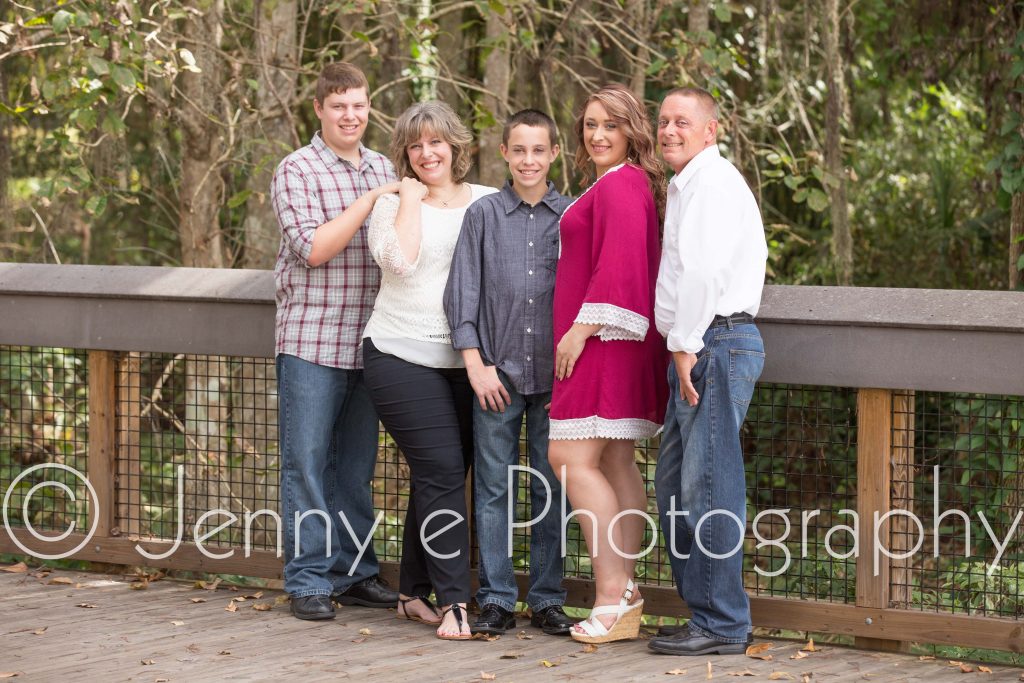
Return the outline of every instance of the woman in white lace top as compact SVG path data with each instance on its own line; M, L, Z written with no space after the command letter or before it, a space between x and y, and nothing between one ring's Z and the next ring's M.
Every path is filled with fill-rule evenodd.
M390 153L401 180L400 193L380 196L370 219L368 238L371 253L382 271L382 283L363 340L365 381L381 419L410 466L411 491L403 538L398 616L438 626L437 636L446 640L471 638L465 607L470 589L468 516L465 503L465 476L473 459L472 406L474 396L459 352L452 348L450 331L443 308L443 294L466 207L478 198L498 190L464 182L471 165L471 134L448 105L437 101L415 104L398 117ZM440 614L427 598L433 590L443 610ZM429 539L429 550L424 547L421 538Z

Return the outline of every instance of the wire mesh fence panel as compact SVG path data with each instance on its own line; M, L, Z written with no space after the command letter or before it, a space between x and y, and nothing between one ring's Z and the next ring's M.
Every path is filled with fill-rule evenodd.
M7 496L5 509L8 523L14 527L31 527L39 531L65 532L73 526L78 531L88 530L89 496L85 483L87 470L88 424L87 353L82 350L36 347L0 346L0 493Z
M751 523L745 545L744 584L752 594L852 603L855 598L854 516L857 483L856 422L857 391L853 389L764 384L757 386L743 430L748 502L748 522L758 521L756 537Z
M1024 538L1020 523L1024 514L1024 397L958 393L906 392L893 401L893 441L896 454L904 453L893 472L894 506L906 511L893 519L889 543L908 557L894 559L890 593L893 606L912 609L1019 618L1024 612Z

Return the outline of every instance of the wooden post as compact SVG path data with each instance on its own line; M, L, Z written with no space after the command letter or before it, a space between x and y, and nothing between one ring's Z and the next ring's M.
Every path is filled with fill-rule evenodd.
M856 606L884 609L889 607L890 593L890 558L879 551L876 568L874 533L875 519L890 511L892 471L890 460L892 439L892 391L883 389L859 389L857 407L858 430L857 435L857 509L859 521L859 551L856 564ZM891 651L905 649L905 642L869 637L855 637L855 647ZM878 538L889 549L889 524L887 520L879 527Z
M137 352L123 353L118 368L118 400L119 408L117 419L119 435L117 465L119 487L118 506L119 533L138 538L141 532L141 478L140 433L141 392L140 357Z
M115 484L117 471L116 454L116 352L91 350L88 353L88 390L89 412L87 476L97 495L96 506L89 509L90 527L96 520L96 538L109 537L116 524L117 505Z

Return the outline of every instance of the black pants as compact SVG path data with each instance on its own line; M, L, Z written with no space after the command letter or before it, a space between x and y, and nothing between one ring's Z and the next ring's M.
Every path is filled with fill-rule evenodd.
M383 425L395 441L409 465L411 482L410 499L404 529L399 591L407 595L429 595L432 586L440 605L469 601L470 592L469 527L465 495L466 476L473 459L472 410L473 392L464 369L435 369L414 364L380 351L366 338L364 342L364 379ZM428 539L429 550L422 545L420 528L430 515L438 511L450 511L458 516L444 512L426 522L422 537Z

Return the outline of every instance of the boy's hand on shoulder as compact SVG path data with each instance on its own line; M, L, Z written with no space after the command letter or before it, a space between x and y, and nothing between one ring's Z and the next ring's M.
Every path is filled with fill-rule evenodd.
M401 199L406 200L421 201L428 193L428 188L416 178L406 177L400 181L398 191Z
M402 184L398 181L388 183L377 187L374 191L373 201L386 194L394 194L399 192Z
M495 410L503 413L506 407L512 403L508 393L497 374L496 366L481 365L467 367L467 373L472 387L477 397L481 407L485 410Z

